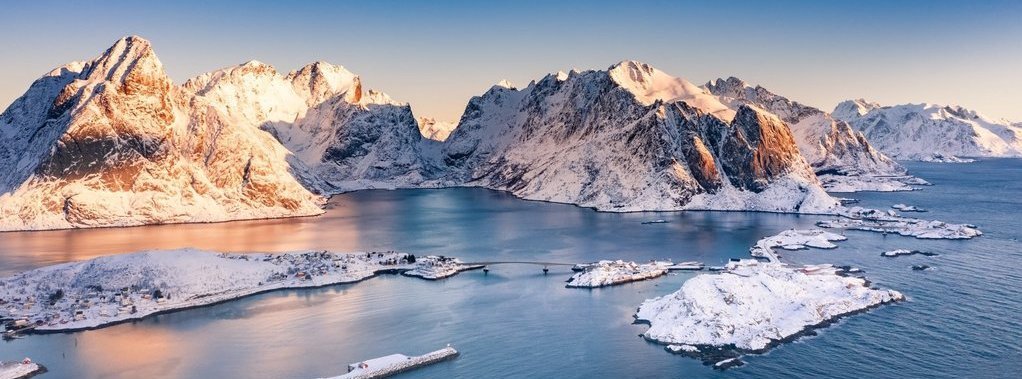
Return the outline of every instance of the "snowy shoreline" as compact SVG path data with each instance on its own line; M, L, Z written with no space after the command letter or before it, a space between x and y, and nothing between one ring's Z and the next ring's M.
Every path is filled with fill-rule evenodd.
M416 260L413 255L393 252L379 252L340 254L323 251L274 254L221 254L191 249L163 251L150 251L97 258L85 261L54 265L24 272L0 280L0 317L8 321L9 329L16 328L26 333L59 333L95 329L165 313L217 304L275 290L310 288L356 283L382 274L396 274L420 269L419 277L429 280L441 279L475 267L460 266L460 261L430 256Z
M829 265L812 265L795 268L779 263L744 259L729 263L725 271L719 274L700 275L685 282L679 290L673 293L644 301L635 312L635 323L650 325L641 336L648 341L664 345L667 351L700 359L706 364L722 370L740 364L739 357L745 354L761 354L776 346L812 334L814 330L833 324L836 320L905 299L898 291L872 288L866 279L847 275L847 270Z
M664 261L658 261L642 264L620 260L613 261L607 260L603 260L590 264L580 265L583 271L573 274L567 281L566 288L598 288L651 279L666 275L673 263Z

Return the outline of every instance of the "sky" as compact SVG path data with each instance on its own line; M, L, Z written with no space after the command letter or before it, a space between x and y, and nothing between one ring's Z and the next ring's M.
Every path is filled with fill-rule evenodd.
M0 8L0 108L5 108L42 74L67 62L94 58L124 35L139 35L151 41L169 76L178 83L205 72L255 59L271 64L284 74L318 59L341 65L361 76L365 87L384 91L397 100L410 103L416 115L456 121L469 100L504 78L520 86L549 73L574 69L604 69L624 59L639 60L698 84L720 77L734 76L803 103L830 111L840 100L863 98L883 104L930 103L962 105L992 117L1022 121L1022 1L698 1L306 1L161 1L44 1L6 2Z

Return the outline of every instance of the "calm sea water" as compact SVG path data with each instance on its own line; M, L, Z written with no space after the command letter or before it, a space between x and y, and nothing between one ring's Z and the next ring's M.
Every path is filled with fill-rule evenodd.
M1016 377L1022 370L1022 273L1022 236L1017 219L1022 206L1022 160L989 160L965 165L909 164L910 171L936 184L917 192L852 194L867 206L887 207L900 201L932 210L922 217L977 224L987 235L971 241L927 241L853 231L839 249L787 252L785 259L796 263L848 263L863 268L877 285L901 290L911 301L848 318L814 336L744 359L748 365L721 373L701 365L698 361L670 354L638 337L645 327L631 324L633 311L644 299L671 293L694 274L671 275L661 279L595 290L566 289L563 282L571 273L565 268L553 268L547 276L534 266L494 266L488 276L478 270L436 282L386 275L356 284L262 294L219 305L173 313L93 331L35 336L0 344L0 360L30 356L51 369L45 378L310 378L343 374L348 363L393 353L420 354L451 343L463 353L458 359L401 375L405 378L590 377ZM131 228L0 234L0 276L50 264L145 249L191 247L231 251L276 251L302 249L362 250L391 249L421 254L440 253L472 260L530 259L575 262L607 258L697 260L716 265L731 257L744 257L755 240L788 228L811 226L819 217L757 213L692 212L611 214L565 205L523 201L501 193L478 189L367 191L335 196L326 215L317 218ZM938 257L881 258L879 252L895 248L923 249L940 253ZM929 264L936 269L920 273L910 270L912 264ZM641 225L641 220L669 219L669 224Z

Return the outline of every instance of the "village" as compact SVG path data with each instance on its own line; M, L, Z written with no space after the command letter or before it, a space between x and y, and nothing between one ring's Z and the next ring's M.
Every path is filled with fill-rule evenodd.
M381 273L403 273L425 279L437 279L451 276L471 267L462 267L457 259L431 256L416 259L414 255L396 252L336 253L325 251L276 254L225 254L189 249L164 251L150 251L97 258L92 260L51 266L25 272L0 280L0 318L3 322L3 338L17 338L27 332L47 332L89 329L169 311L212 304L276 289L313 287L361 281Z

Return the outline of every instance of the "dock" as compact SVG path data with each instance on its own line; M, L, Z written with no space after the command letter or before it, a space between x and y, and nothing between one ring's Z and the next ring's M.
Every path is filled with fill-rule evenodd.
M449 345L447 347L421 355L409 357L402 354L393 354L382 357L376 358L354 363L348 365L348 373L327 379L370 379L383 378L457 357L460 353L455 349Z
M38 364L34 363L26 357L22 362L0 362L0 379L17 379L28 378L45 372L46 368Z

